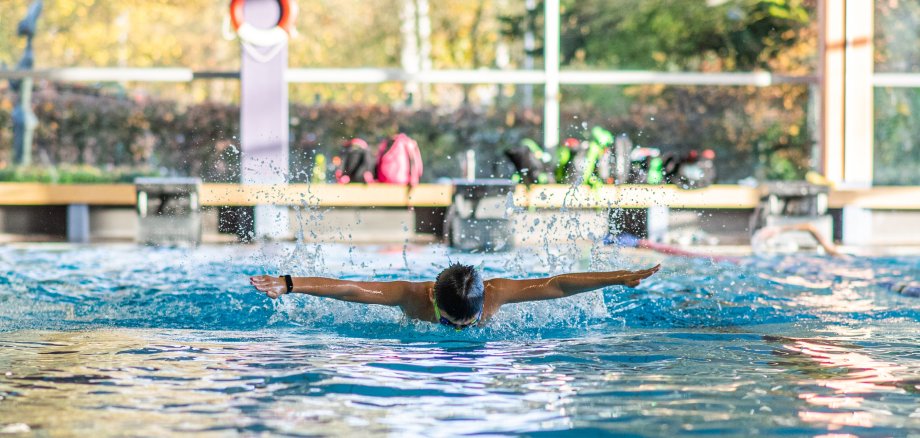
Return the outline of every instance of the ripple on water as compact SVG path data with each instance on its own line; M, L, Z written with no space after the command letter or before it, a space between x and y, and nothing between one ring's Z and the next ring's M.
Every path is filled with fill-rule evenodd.
M747 260L739 266L666 258L662 271L637 289L615 288L558 301L509 306L487 328L461 332L405 321L395 310L298 296L272 302L249 288L244 277L261 272L322 273L355 277L431 279L447 259L440 248L407 250L408 270L389 267L386 256L376 251L329 251L322 272L308 265L289 269L290 253L273 258L257 253L127 247L55 251L0 249L0 429L20 424L40 433L109 436L144 425L143 435L198 434L384 435L477 434L633 434L805 435L842 434L881 436L920 433L920 351L915 340L920 328L920 300L891 293L879 281L917 281L920 258L833 259L792 257ZM545 275L545 257L523 251L508 255L450 255L455 260L488 264L488 275ZM648 260L635 259L632 266L646 266Z

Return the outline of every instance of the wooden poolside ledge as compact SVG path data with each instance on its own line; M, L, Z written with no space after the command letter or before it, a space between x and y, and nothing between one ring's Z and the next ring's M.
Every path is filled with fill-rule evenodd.
M217 184L202 184L200 193L202 206L246 206L272 204L277 205L331 207L446 207L451 204L453 187L449 184L422 184L410 189L400 186L380 184L361 185L313 184L265 185ZM574 188L567 185L537 185L528 187L521 185L514 191L515 206L547 209L570 208L644 208L656 206L684 209L753 209L760 198L760 189L736 185L716 185L696 190L684 190L668 185L635 185L605 186L595 190L583 186ZM67 205L82 204L93 206L135 206L136 197L134 184L56 184L34 183L0 183L0 205L13 206ZM859 189L831 189L829 197L829 208L856 207L877 210L920 210L920 186L890 186Z

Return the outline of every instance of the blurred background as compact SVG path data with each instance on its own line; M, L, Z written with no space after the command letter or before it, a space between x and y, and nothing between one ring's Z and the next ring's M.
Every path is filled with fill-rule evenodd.
M583 70L638 70L672 72L735 72L768 71L778 75L816 75L818 41L817 0L565 0L561 2L561 68ZM48 166L74 166L105 170L111 176L153 172L198 176L207 181L236 181L235 155L224 153L237 139L239 84L236 79L210 79L179 83L141 82L63 83L37 80L33 101L38 120L32 163ZM815 87L805 82L767 86L561 85L561 136L573 136L587 125L601 124L616 133L627 133L637 145L680 149L713 148L720 160L720 182L735 182L744 178L798 179L815 166ZM420 9L418 0L302 0L295 24L299 34L290 43L289 63L292 68L530 69L543 70L543 3L535 0L426 0ZM425 180L458 175L457 163L435 159L473 148L484 161L501 162L501 149L526 137L541 138L543 86L420 84L391 82L376 84L291 84L291 169L300 169L314 152L332 153L346 137L381 138L401 128L419 141L428 169ZM35 68L78 67L185 67L196 71L231 72L240 69L240 43L228 38L227 2L207 0L46 0L34 43ZM887 185L920 184L918 133L918 89L878 87L875 91L875 184ZM875 2L875 71L880 72L912 72L918 68L920 4L911 1L881 0ZM14 32L30 1L5 0L0 12L0 61L13 68L26 42ZM5 80L0 85L0 179L41 177L11 172L11 115L17 95Z
M808 181L866 190L830 193L836 239L848 215L853 229L869 227L865 209L919 211L915 190L879 192L887 186L920 186L920 2L898 0L520 0L301 0L289 44L288 65L301 79L289 81L289 182L334 183L335 157L346 140L359 136L373 145L400 131L417 140L425 166L422 183L466 176L464 160L475 157L475 177L508 178L516 171L504 152L529 137L551 150L568 137L585 138L592 127L602 126L616 136L628 136L632 146L654 148L678 156L714 150L716 183L750 188L767 181ZM139 176L194 177L206 183L240 182L240 92L241 44L231 23L227 0L45 0L30 43L19 21L34 15L34 0L4 0L0 13L0 61L6 70L0 83L0 182L129 183ZM34 78L28 106L35 112L32 148L19 158L14 145L16 109L23 99L17 69ZM754 209L758 201L747 191L737 192L728 208ZM557 28L546 12L558 7L558 51L549 30ZM2 205L41 205L43 200L34 197ZM707 200L674 205L723 208ZM127 194L117 205L134 205ZM546 92L558 83L558 96Z

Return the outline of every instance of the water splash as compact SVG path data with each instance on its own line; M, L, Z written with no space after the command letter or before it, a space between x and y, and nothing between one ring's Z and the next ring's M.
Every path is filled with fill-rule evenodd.
M457 253L440 246L408 246L399 249L405 261L394 267L388 247L312 246L308 251L295 245L282 244L259 247L148 248L130 245L65 249L36 247L0 249L0 330L28 328L74 328L97 326L183 328L248 330L274 326L297 326L323 328L364 336L369 325L384 335L402 336L430 325L407 322L397 309L362 305L293 294L273 302L248 286L247 276L285 270L296 275L327 275L356 280L432 280L448 260L481 266L485 278L549 276L556 269L538 249L522 248L512 253L490 255ZM647 256L620 263L616 268L643 268L660 261L665 268L636 289L614 287L561 300L506 306L482 336L551 336L559 330L605 327L614 331L624 327L719 327L777 323L812 322L857 325L869 320L897 318L920 321L920 300L895 294L882 285L891 280L920 282L920 261L916 258L869 258L840 260L818 257L750 258L743 266L699 260L658 259ZM587 248L572 267L583 270L597 261ZM311 265L321 259L322 266Z

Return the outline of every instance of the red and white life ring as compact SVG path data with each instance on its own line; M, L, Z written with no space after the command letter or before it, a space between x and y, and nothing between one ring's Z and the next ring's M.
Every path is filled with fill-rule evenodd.
M273 46L285 41L294 33L294 22L297 12L296 2L289 0L277 0L279 4L281 11L280 17L277 24L273 27L268 29L259 28L244 21L244 6L245 0L231 0L230 7L230 18L233 28L242 41L255 45L266 47Z

